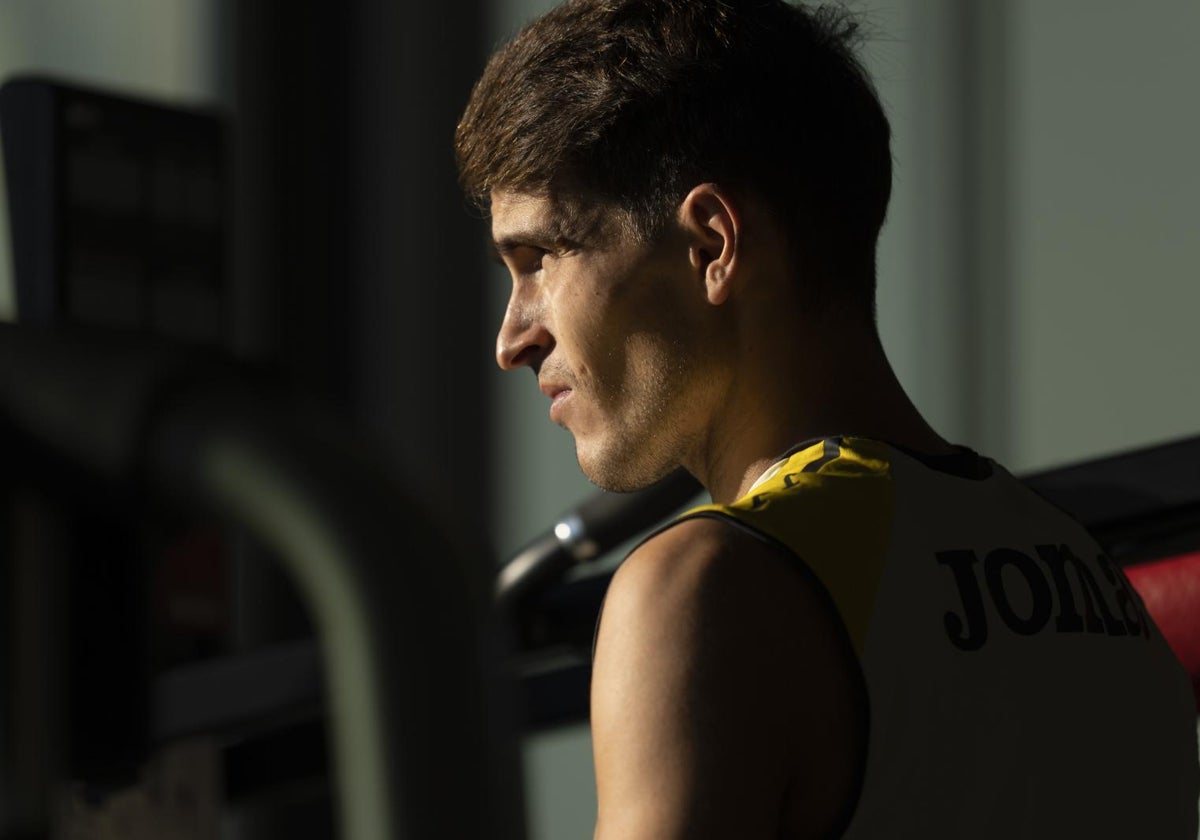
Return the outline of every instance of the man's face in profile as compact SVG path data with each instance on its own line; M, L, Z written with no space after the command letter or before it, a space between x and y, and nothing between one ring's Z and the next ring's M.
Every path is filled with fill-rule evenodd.
M699 412L694 346L703 332L703 293L697 287L685 238L673 228L653 243L643 243L622 224L603 225L604 232L578 242L566 231L550 199L517 192L496 191L492 197L492 233L497 252L512 276L513 289L497 340L497 362L505 370L529 366L550 403L550 419L573 433L579 465L591 480L605 489L624 491L646 486L676 467Z

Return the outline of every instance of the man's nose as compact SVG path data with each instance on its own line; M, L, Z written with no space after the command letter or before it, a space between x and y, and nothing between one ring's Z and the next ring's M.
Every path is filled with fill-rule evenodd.
M524 366L530 366L536 369L553 347L554 342L552 336L546 327L541 309L535 302L519 296L515 290L507 308L497 338L496 356L499 367L505 370L511 370Z

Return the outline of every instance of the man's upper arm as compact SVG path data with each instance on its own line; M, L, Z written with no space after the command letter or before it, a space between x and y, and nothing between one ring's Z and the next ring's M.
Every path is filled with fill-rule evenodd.
M795 815L811 814L813 834L823 833L839 812L837 798L849 790L843 780L859 772L856 743L862 723L852 708L862 700L840 628L816 584L789 566L783 552L714 519L694 519L672 527L637 549L613 578L599 631L592 687L592 726L599 805L597 839L622 840L722 837L777 838L785 824L795 831Z

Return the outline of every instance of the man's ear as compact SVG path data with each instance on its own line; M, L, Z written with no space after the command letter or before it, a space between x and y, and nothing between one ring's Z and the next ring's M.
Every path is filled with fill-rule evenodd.
M742 219L740 212L731 196L716 184L706 183L694 187L680 205L680 220L689 237L689 256L692 266L702 274L707 298L713 305L720 305L729 297L737 270Z

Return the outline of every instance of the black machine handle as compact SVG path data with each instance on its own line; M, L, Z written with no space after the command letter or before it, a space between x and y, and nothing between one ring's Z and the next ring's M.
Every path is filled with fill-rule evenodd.
M561 517L549 531L526 545L505 564L497 578L496 597L502 610L509 611L560 580L571 567L597 559L624 541L655 525L695 497L703 488L690 474L680 469L650 487L632 493L622 494L601 491Z

